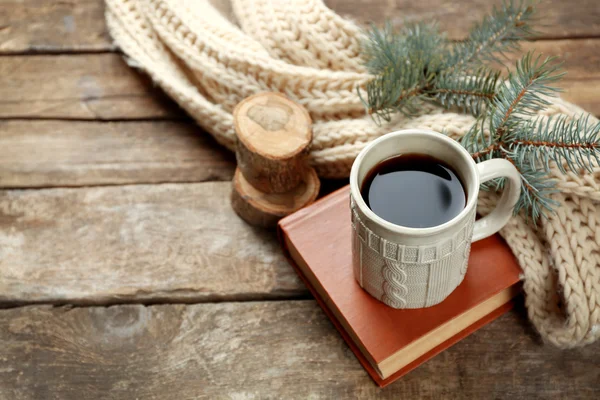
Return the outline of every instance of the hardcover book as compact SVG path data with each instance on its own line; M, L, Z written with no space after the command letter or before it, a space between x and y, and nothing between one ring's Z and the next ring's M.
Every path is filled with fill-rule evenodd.
M520 269L510 249L498 235L473 243L466 275L460 286L438 305L419 309L394 309L373 298L360 287L353 276L351 245L351 231L349 201L349 188L345 187L327 196L315 203L281 220L278 227L280 240L289 260L363 366L378 385L385 386L504 313L512 307L512 300L520 291Z

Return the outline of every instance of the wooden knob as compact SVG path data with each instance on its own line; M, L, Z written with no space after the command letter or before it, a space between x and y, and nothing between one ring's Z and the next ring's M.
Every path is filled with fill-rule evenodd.
M233 187L231 200L233 208L239 216L252 225L270 228L275 227L279 219L312 203L318 195L320 187L320 182L314 168L306 168L299 185L291 191L287 193L265 193L257 189L247 181L239 168L237 168L233 180Z
M246 181L259 190L265 193L285 193L295 188L301 183L306 167L306 158L312 138L311 119L306 109L278 93L267 92L255 95L245 99L237 105L233 113L235 129L238 139L236 154L238 166Z

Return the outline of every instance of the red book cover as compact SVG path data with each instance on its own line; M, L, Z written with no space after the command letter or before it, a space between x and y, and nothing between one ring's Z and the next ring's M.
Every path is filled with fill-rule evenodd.
M507 245L498 235L473 243L466 275L460 286L442 303L429 308L399 310L389 307L372 297L359 286L353 275L351 247L351 232L349 202L349 188L345 187L309 206L279 221L279 237L289 260L372 378L381 386L387 385L508 310L512 304L511 299L518 293L521 270ZM396 364L400 367L389 372Z

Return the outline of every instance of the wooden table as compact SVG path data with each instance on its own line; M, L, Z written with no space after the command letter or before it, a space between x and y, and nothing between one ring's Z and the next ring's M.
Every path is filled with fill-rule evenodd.
M431 360L385 390L377 389L283 258L273 234L247 226L231 211L228 198L235 161L144 76L128 67L106 33L102 0L48 2L40 0L1 0L0 9L0 263L0 399L49 399L336 398L600 398L600 343L581 349L561 351L542 343L529 324L522 306ZM524 46L562 57L569 73L563 82L566 98L600 115L600 10L597 0L569 2L554 0L543 2L545 28L538 41ZM358 1L329 0L331 8L362 21L437 19L452 39L464 37L467 26L492 7L487 0L452 2L437 0Z

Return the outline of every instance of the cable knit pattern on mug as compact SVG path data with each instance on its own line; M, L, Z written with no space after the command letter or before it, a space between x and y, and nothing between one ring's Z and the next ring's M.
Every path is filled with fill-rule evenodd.
M470 215L467 223L452 236L427 245L414 246L398 244L379 236L366 226L359 214L354 199L350 196L351 222L359 256L358 262L360 266L357 279L362 287L375 297L394 308L414 308L427 307L438 303L447 297L462 281L466 273L471 244L469 239L472 235L475 218L475 209ZM425 286L422 282L407 283L407 271L414 276L428 276L428 282ZM368 275L373 278L365 280L361 277Z
M420 116L410 119L398 115L389 125L378 127L365 114L356 91L364 86L370 77L365 72L360 59L360 29L355 24L340 17L318 0L233 0L233 9L243 30L213 7L208 0L106 0L106 21L112 37L128 57L128 63L146 72L207 131L226 147L233 150L236 142L231 111L241 99L261 91L279 91L306 107L313 118L314 139L311 154L311 162L322 177L347 177L355 156L371 140L389 131L412 127L427 128L443 132L456 139L465 134L474 122L473 117L426 107ZM513 218L501 232L523 268L524 287L529 318L544 339L560 347L581 346L600 338L600 210L596 207L600 197L600 167L592 173L563 175L556 169L552 172L560 188L555 198L563 205L536 230L521 216ZM557 98L540 114L546 116L561 114L576 116L584 111ZM480 195L478 212L485 215L495 205L496 195L484 192Z

